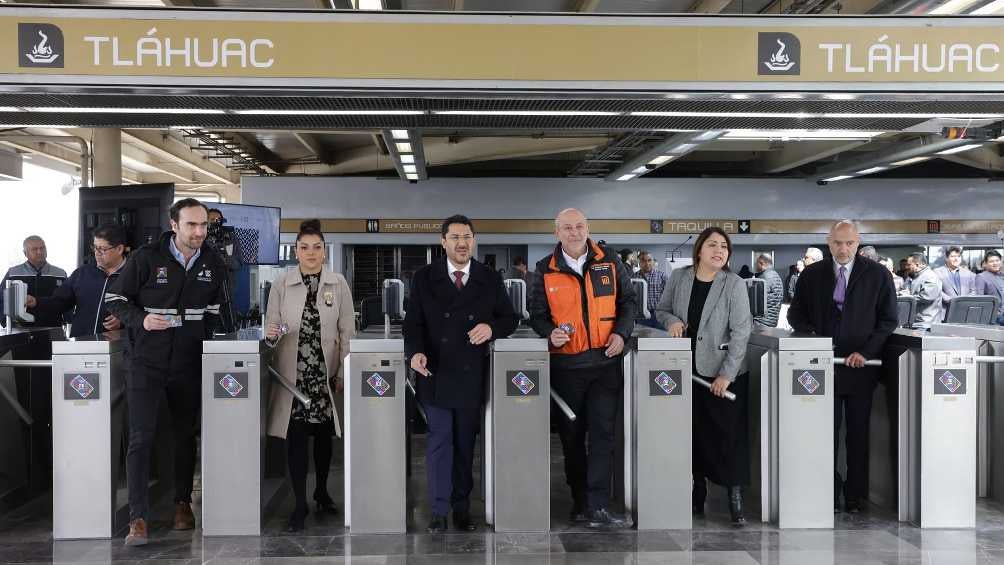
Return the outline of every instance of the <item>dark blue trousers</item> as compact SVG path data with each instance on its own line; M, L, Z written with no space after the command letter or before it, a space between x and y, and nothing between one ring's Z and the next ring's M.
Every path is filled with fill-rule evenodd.
M445 517L451 508L456 512L465 513L469 511L469 497L473 487L473 464L475 444L480 427L480 403L458 408L446 408L423 404L428 420L427 445L427 482L432 514Z

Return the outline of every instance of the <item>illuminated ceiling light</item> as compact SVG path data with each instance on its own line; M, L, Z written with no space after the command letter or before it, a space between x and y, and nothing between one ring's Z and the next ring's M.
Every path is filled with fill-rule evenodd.
M718 138L722 135L722 131L706 131L694 137L695 141L707 141Z
M20 110L16 107L6 106L0 106L0 112L17 112Z
M875 131L833 130L782 129L776 130L744 129L734 129L726 132L721 138L726 139L768 140L781 138L811 140L865 139L869 139L885 132Z
M985 5L969 13L968 15L991 15L999 13L1002 10L1004 10L1004 0L995 0L995 1Z
M818 118L841 119L894 119L898 118L917 119L1004 119L1004 114L951 114L929 113L818 113L796 112L701 112L671 111L665 112L657 111L649 112L630 112L629 116L646 117L705 117L738 118L748 117L761 118L784 118L799 119Z
M631 171L631 175L632 174L640 175L646 173L649 169L645 166L641 166L636 168Z
M419 175L417 174L411 173L413 174L406 174L406 178L409 180L419 180Z
M735 100L745 100L750 98L751 97L747 94L732 94L728 97Z
M359 10L365 10L378 11L383 10L382 0L356 0L356 8Z
M981 0L949 0L929 12L930 15L945 15L962 13Z
M409 134L407 130L403 130L397 129L399 130L391 130L392 137L397 140L406 140L409 138Z
M898 167L905 166L929 160L931 157L921 156L902 160L890 163L891 166Z
M857 96L853 94L841 93L831 93L825 94L823 96L824 99L833 100L853 100L857 98Z
M832 177L823 179L822 178L823 182L835 182L848 179L853 178L853 175L840 175Z
M976 148L981 146L981 143L974 143L951 148L941 151L934 153L937 155L949 155L962 152L968 151Z
M407 173L417 174L417 169L415 165L402 165L403 170Z
M626 174L621 176L616 179L618 181L627 181L632 179L636 177L638 175L632 174Z
M412 147L410 143L406 142L400 142L395 144L396 148L399 153L408 153L412 152Z
M868 175L882 171L887 170L887 167L883 166L878 166L870 168L855 172L855 175Z
M403 154L399 156L402 163L409 164L414 164L415 162L414 156L409 154Z
M651 160L648 164L657 166L662 165L666 163L674 158L674 156L668 155L664 155L655 158Z
M682 143L672 148L668 151L669 153L680 154L690 151L697 147L698 144L690 143Z
M174 108L111 108L89 107L26 107L25 110L29 112L40 113L105 113L128 114L225 114L224 110L216 109Z
M434 114L441 115L491 116L551 116L555 117L566 116L618 116L623 114L619 112L595 111L491 111L469 110L448 110L444 111L435 111Z
M306 116L328 116L351 115L381 116L402 115L422 115L425 111L415 110L284 110L257 109L253 110L237 110L233 113L240 115L283 115Z

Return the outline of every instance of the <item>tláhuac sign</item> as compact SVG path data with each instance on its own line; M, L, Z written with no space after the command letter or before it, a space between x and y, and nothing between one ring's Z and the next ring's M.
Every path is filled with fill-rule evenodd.
M829 17L824 19L760 18L743 22L705 17L573 17L346 14L144 10L17 8L0 9L0 73L10 75L56 74L92 77L131 77L297 78L320 80L522 81L552 83L570 81L656 83L721 83L790 82L843 82L1004 83L1004 36L994 19L883 18L875 19ZM657 46L639 51L638 45Z

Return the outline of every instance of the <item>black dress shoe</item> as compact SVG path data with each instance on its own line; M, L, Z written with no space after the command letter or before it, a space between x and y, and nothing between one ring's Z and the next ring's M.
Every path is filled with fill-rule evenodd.
M707 485L706 480L702 477L694 479L692 494L692 515L696 517L703 517L705 514L705 505L707 494Z
M318 513L321 514L337 514L338 509L334 502L327 493L319 494L315 494L314 499Z
M856 500L850 499L846 501L846 511L851 514L856 514L862 512L862 507L861 503Z
M472 532L477 530L478 526L471 518L469 512L454 512L453 519L454 529L460 531Z
M743 511L742 494L741 487L733 486L728 488L729 507L731 519L734 526L741 527L745 526L746 522Z
M286 530L288 532L299 532L304 530L305 526L305 519L309 512L306 507L294 510L287 523Z
M587 527L595 529L621 529L630 526L625 518L611 513L606 508L601 508L587 513Z
M426 530L429 533L442 533L446 531L447 527L447 520L446 516L433 515Z

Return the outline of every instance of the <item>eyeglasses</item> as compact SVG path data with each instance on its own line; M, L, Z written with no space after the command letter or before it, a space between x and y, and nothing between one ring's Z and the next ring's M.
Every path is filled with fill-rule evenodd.
M446 239L452 243L457 243L461 241L468 242L473 241L473 235L469 234L462 235L464 236L452 235L446 236L445 240Z
M120 245L114 245L116 246L102 247L93 246L92 249L95 254L99 254L103 255L108 253L114 249L120 247Z

